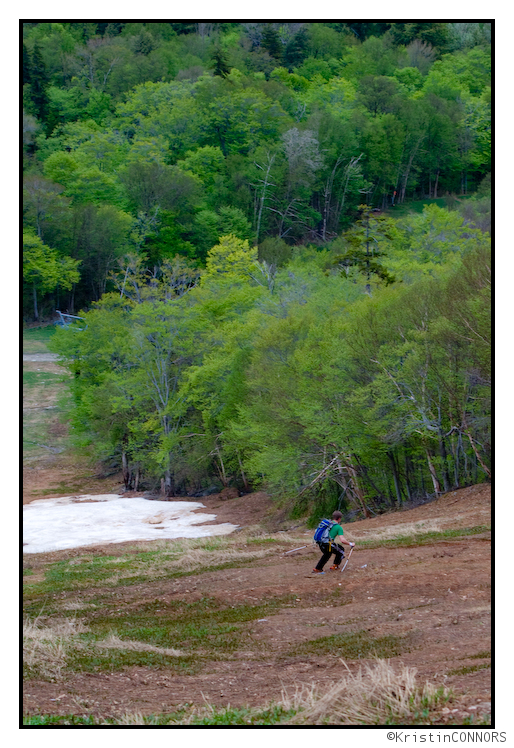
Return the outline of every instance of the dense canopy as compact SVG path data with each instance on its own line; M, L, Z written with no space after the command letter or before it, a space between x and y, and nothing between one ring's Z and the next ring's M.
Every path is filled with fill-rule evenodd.
M232 484L241 490L262 487L303 511L310 501L369 512L490 477L490 94L491 56L489 24L477 22L347 23L182 23L80 22L24 23L23 42L24 252L24 314L27 321L49 319L56 309L85 317L87 329L58 331L54 345L73 373L71 418L78 446L94 445L94 455L123 469L127 487L161 487L168 496Z

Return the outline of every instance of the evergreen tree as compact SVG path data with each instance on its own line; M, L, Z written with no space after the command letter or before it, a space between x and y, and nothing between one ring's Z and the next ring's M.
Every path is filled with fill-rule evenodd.
M308 38L306 29L303 26L289 41L284 51L283 59L290 71L295 67L301 65L308 54Z
M38 44L36 43L32 54L31 83L31 97L35 112L37 117L44 122L46 120L49 110L49 99L48 94L49 78L43 58Z
M269 53L269 55L278 61L281 60L283 52L282 45L279 35L275 28L270 24L266 24L263 30L261 46Z
M410 22L406 23L391 23L391 33L395 44L407 45L415 39L427 42L436 47L440 52L445 51L449 40L449 35L448 24L445 22Z
M397 280L377 259L384 256L384 252L379 249L379 243L380 239L392 237L393 227L392 221L382 216L377 217L373 216L371 208L367 205L360 205L361 217L350 230L344 234L345 250L335 258L334 264L342 268L342 272L347 272L350 267L355 267L362 273L366 275L366 289L369 294L371 290L370 282L372 274L376 276L388 286Z
M213 70L213 74L224 78L230 73L230 69L224 52L220 46L217 46L214 50L211 59L211 66Z
M30 55L27 48L25 44L23 44L23 85L31 83L31 66Z

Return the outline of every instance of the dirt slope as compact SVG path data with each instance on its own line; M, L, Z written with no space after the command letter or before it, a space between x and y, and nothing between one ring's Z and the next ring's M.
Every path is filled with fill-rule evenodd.
M293 596L293 605L246 624L252 646L227 660L209 661L197 675L177 675L171 671L134 667L118 673L77 673L62 683L28 682L24 699L24 711L56 714L126 712L147 714L171 711L184 702L202 704L205 698L215 705L260 706L280 698L282 688L293 688L297 682L326 684L340 678L344 669L337 654L321 655L301 648L307 641L336 634L366 632L375 639L391 637L402 642L401 652L389 658L392 664L401 663L417 668L419 680L452 687L456 699L441 713L441 723L461 724L466 717L491 712L490 626L491 546L489 532L443 539L411 547L359 548L359 540L418 524L418 530L439 531L489 525L491 508L490 486L484 485L453 491L430 504L345 525L345 534L358 543L344 574L329 572L316 576L310 573L320 554L311 544L312 530L295 529L295 538L303 531L307 548L286 556L282 553L247 563L243 568L232 568L122 588L120 606L139 606L157 599L165 612L166 604L185 597L195 601L208 595L233 604ZM254 494L224 501L219 495L200 500L217 515L217 522L229 521L244 526L271 522L272 505L266 494ZM37 555L41 564L68 557L73 551ZM353 672L365 659L347 660ZM94 549L99 553L114 551L111 546Z

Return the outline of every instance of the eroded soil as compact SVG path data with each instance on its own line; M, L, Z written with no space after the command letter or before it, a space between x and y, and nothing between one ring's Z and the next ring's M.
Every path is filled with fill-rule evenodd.
M291 690L299 683L327 685L339 679L345 671L338 654L322 655L303 649L305 642L335 634L367 631L372 638L393 637L401 643L401 651L389 661L417 668L419 680L452 688L455 698L441 710L440 723L462 724L462 720L491 713L491 540L489 532L443 539L410 547L359 548L359 542L375 531L423 522L427 530L459 529L490 525L491 487L484 485L457 490L423 506L345 525L345 534L358 543L344 573L311 574L320 552L311 544L312 530L296 526L293 536L304 535L306 548L284 556L284 547L274 556L250 561L241 567L193 574L166 581L158 580L115 589L120 614L156 601L160 602L158 615L166 617L166 606L179 599L199 600L205 596L218 599L224 605L250 604L287 597L293 602L260 620L247 621L243 647L225 658L205 660L200 673L182 676L172 670L135 667L112 673L77 673L55 682L28 681L24 692L25 713L80 714L169 713L184 703L225 706L262 706L279 699L283 688ZM279 528L270 499L263 492L227 500L214 496L199 499L217 517L216 522L230 521L243 527L261 523L270 531L281 532L286 540L291 532L283 521ZM79 555L81 549L34 555L30 561L34 573L43 575L46 564ZM121 553L126 544L88 547L87 553L108 554ZM354 672L365 659L346 660L349 668ZM87 589L81 593L82 604L87 598Z

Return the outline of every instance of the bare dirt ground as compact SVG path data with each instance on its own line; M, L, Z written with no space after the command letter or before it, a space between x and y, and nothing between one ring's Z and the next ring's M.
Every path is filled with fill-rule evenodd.
M172 580L133 586L120 591L119 606L134 607L159 599L164 611L167 603L186 597L195 601L207 595L234 604L295 595L294 606L249 623L252 648L224 661L209 661L198 675L178 675L170 671L136 667L113 673L80 673L55 683L29 681L24 698L24 713L105 713L111 711L147 714L170 711L184 703L203 704L205 699L217 706L260 706L279 699L283 688L290 690L298 683L328 685L342 676L343 666L338 655L290 654L292 646L334 634L366 630L372 637L401 636L406 644L400 656L390 658L391 665L404 664L417 669L419 680L451 688L455 697L441 712L439 724L461 724L464 719L491 713L491 604L491 540L489 532L453 539L446 539L415 547L359 549L358 542L373 532L423 522L428 529L466 528L489 524L491 508L490 486L482 484L448 493L430 504L345 525L345 533L358 544L344 573L327 571L323 576L310 573L320 554L311 543L312 530L295 528L295 536L304 532L306 548L286 556L282 551L274 557L254 560L241 568L205 572ZM218 495L200 499L209 510L217 514L217 522L231 521L243 527L262 523L270 530L275 523L272 502L264 493L224 500ZM78 550L37 555L37 566L76 555ZM88 548L89 553L113 554L113 545ZM366 660L347 661L353 673ZM259 645L265 656L254 654Z
M36 438L31 434L31 451L24 449L23 468L23 486L22 499L24 505L34 500L77 493L107 493L119 491L120 485L120 476L116 474L106 477L101 467L92 465L87 460L78 458L70 453L66 439L68 435L69 424L61 422L58 399L62 389L62 384L58 382L50 384L43 382L40 386L24 387L23 394L23 410L24 426L28 423L29 428L34 421L43 422L42 435ZM56 355L47 353L23 354L23 368L25 372L63 376L63 369L55 361Z

